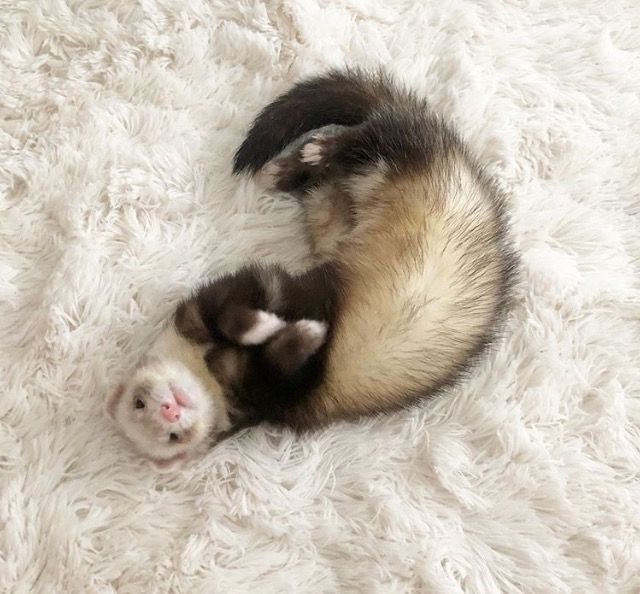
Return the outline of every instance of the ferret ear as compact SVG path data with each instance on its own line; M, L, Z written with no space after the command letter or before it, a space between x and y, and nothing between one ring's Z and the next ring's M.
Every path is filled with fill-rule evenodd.
M105 401L105 411L111 419L115 419L115 410L118 404L124 393L125 387L124 383L120 383L112 392L108 393L107 397Z
M155 459L151 458L150 461L153 465L155 469L162 473L168 473L183 467L188 460L188 456L185 452L168 459Z
M191 341L197 343L205 343L211 341L210 333L203 320L197 300L193 299L183 303L177 308L174 319L176 328L180 334Z

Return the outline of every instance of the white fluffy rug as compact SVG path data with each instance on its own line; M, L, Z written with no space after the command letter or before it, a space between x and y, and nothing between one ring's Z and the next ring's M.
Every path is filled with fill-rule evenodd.
M0 374L0 591L62 593L458 592L629 593L640 590L640 40L638 3L567 1L390 2L386 0L139 0L5 0L0 3ZM273 258L298 267L305 253L293 202L259 195L252 184L230 177L230 158L255 112L298 77L341 63L372 65L381 62L431 99L436 109L455 122L511 193L516 238L523 254L523 286L505 341L466 385L419 411L352 426L336 426L317 436L301 438L262 428L231 440L182 473L160 476L128 450L101 411L105 393L143 349L178 301L203 277L229 270L249 258Z

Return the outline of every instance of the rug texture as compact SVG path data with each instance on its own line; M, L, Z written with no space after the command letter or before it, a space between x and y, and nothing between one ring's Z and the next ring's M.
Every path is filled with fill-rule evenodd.
M640 589L640 3L518 1L260 0L1 0L0 9L0 591L10 593L434 593L639 593ZM341 64L385 66L431 100L434 109L453 122L509 193L516 241L522 253L522 282L504 341L463 385L419 410L353 425L340 425L306 438L263 427L233 438L181 472L161 476L129 450L102 412L103 398L149 343L179 300L200 282L254 259L283 262L294 270L305 265L306 247L296 203L283 197L262 195L252 183L231 177L230 159L257 110L299 78Z

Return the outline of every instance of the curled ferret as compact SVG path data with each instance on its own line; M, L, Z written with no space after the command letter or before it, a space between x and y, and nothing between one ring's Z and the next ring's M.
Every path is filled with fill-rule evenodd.
M425 100L396 85L386 74L344 70L301 81L261 111L234 157L234 172L252 175L268 189L294 194L302 206L315 264L305 275L293 276L275 267L251 267L207 285L178 309L174 320L132 375L109 399L108 411L139 450L164 466L183 461L239 428L265 421L299 430L316 429L336 420L348 420L409 407L455 385L497 336L507 313L518 260L511 244L504 196L456 133L430 110Z

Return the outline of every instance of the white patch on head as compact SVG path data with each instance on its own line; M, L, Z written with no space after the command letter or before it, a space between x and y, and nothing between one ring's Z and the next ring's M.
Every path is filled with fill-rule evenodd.
M239 339L240 344L245 345L258 345L263 343L270 338L284 327L287 324L275 314L264 311L258 311L255 324L246 332Z
M206 450L215 434L230 428L228 410L222 387L208 369L204 360L207 347L193 344L177 332L173 324L165 329L128 379L124 381L107 402L107 411L124 434L140 452L155 462L157 466L170 466L168 462L173 461L182 463L195 454ZM171 423L162 415L162 405L175 400L175 393L185 394L186 406L181 406L179 418ZM144 405L136 404L139 399Z
M322 162L324 155L324 150L322 142L325 138L323 135L315 135L311 141L306 143L302 148L300 152L300 159L303 163L314 166L318 165Z

